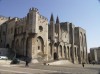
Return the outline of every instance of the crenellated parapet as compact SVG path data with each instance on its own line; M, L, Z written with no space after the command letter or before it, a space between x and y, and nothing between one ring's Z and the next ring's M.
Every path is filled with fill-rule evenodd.
M33 7L29 9L29 12L33 12L31 11L38 12L39 13L38 9Z
M0 24L4 23L5 22L10 18L3 16L0 15Z
M38 9L33 7L29 9L29 12L37 12L39 14L39 18L43 20L47 21L49 20L45 17L41 15L40 14Z
M0 19L3 20L8 20L8 17L2 16L0 14Z
M42 19L46 21L47 21L49 20L45 17L41 15L40 14L40 19Z
M27 18L28 17L24 17L22 18L17 18L17 24L22 25L26 22Z

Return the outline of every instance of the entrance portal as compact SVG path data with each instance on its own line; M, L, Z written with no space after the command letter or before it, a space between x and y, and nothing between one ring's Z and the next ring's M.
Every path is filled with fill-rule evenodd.
M44 54L44 43L43 38L39 36L37 39L37 49L43 52Z
M54 52L54 60L58 60L58 56L56 52Z
M64 45L64 52L65 60L67 58L66 51L66 47Z

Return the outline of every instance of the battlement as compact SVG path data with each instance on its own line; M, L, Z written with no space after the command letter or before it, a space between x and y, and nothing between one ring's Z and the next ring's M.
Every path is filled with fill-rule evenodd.
M2 16L0 14L0 20L8 20L8 17Z
M29 9L29 12L37 12L39 15L41 20L42 19L47 21L49 20L45 17L41 15L40 14L38 9L33 7Z
M34 11L39 13L38 9L33 7L29 9L29 12Z
M0 25L7 21L9 18L4 16L1 16L0 14Z
M27 17L22 17L24 18L17 18L18 20L18 22L22 22L26 21Z
M40 14L40 18L47 21L49 20L45 17L41 15Z

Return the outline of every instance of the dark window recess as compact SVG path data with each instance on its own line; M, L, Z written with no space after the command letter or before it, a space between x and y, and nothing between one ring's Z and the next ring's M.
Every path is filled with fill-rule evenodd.
M39 26L40 33L42 30L43 32L43 27L41 26Z
M38 46L38 51L40 48L40 46Z
M5 35L5 32L3 30L3 35Z

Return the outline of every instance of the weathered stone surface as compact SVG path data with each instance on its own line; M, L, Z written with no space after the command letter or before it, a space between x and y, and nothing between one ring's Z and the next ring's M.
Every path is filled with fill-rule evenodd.
M87 63L87 46L86 35L86 31L83 29L79 27L74 27L76 26L71 23L67 22L60 22L59 18L57 16L56 22L56 24L54 20L53 15L52 13L51 18L49 25L47 18L46 18L40 14L37 8L31 8L28 13L26 17L19 19L21 18L14 18L10 19L4 23L7 25L2 24L0 27L0 43L0 47L5 47L9 48L15 53L19 56L27 56L33 59L41 59L42 63L44 61L58 60L62 59L66 59L74 63L80 63L84 62ZM5 31L5 33L3 36L3 32Z

